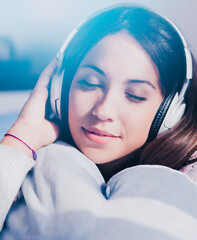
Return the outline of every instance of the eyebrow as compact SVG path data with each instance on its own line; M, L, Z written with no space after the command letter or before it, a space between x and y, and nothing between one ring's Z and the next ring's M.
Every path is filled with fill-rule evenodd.
M86 68L90 68L102 75L105 76L107 75L104 73L104 71L97 67L93 65L85 64L87 65L83 65L80 67Z
M130 79L126 82L131 84L136 83L143 84L147 84L153 88L153 89L157 89L156 88L151 82L147 80L142 80ZM83 68L90 68L104 76L106 76L105 72L96 66L94 65L87 64L80 66Z
M126 81L131 84L134 83L143 84L147 84L152 87L152 88L156 90L156 88L150 81L146 80L141 80L129 79L131 80Z

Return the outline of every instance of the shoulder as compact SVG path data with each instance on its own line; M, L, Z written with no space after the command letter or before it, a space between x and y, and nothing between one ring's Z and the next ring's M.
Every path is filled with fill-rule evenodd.
M37 152L37 159L35 169L39 169L44 167L45 170L47 167L48 166L53 166L55 169L57 165L58 166L63 165L65 161L68 161L69 159L76 158L80 158L85 156L78 150L74 147L70 145L65 142L59 141L41 148Z
M96 168L95 164L82 153L75 147L61 141L56 142L40 149L37 153L37 160L36 164L34 168L34 174L38 175L49 176L60 175L61 172L65 174L65 172L68 172L68 169L76 169L74 170L81 169L92 168Z
M46 158L51 159L56 159L75 154L76 155L82 155L82 153L74 147L70 145L65 142L61 141L58 141L54 143L41 148L37 152L38 162L41 161Z

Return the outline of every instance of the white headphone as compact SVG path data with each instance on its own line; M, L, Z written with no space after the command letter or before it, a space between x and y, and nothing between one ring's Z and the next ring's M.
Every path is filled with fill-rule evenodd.
M173 127L177 123L180 121L184 114L186 107L185 99L186 93L191 83L193 72L192 63L192 59L190 51L184 38L181 32L175 24L170 20L163 15L159 14L162 18L166 20L176 31L180 37L183 43L186 61L186 77L182 87L180 93L176 92L175 94L171 94L166 98L165 98L160 107L153 121L149 134L149 138L150 140L154 139L157 135L165 132ZM68 45L73 38L76 34L82 25L91 19L95 16L100 14L104 10L101 10L87 18L78 25L69 35L64 42L57 54L58 64L56 72L53 77L51 82L50 97L51 106L54 114L57 117L61 120L61 99L62 85L64 74L65 69L62 68L63 59L64 57L64 53Z
M185 112L186 106L185 98L186 96L187 91L190 87L193 76L192 56L185 39L183 35L177 26L169 19L165 16L161 14L158 14L169 23L175 29L182 41L184 48L185 57L186 61L186 75L185 80L179 93L177 91L174 95L173 93L166 97L163 101L153 121L149 132L149 136L148 140L152 140L153 139L158 135L164 133L169 130L179 122L182 118Z
M64 73L65 69L62 68L62 64L64 55L64 53L69 43L73 38L76 33L77 33L79 28L83 22L82 22L71 32L64 42L57 54L57 57L58 63L56 72L53 77L51 81L50 98L51 107L55 116L59 118L61 121L61 99L62 85Z

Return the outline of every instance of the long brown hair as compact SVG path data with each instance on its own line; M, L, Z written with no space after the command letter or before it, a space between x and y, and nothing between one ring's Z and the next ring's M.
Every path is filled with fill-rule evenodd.
M174 169L181 169L182 167L197 161L197 158L190 159L192 155L197 149L197 63L193 58L193 81L188 93L188 97L187 101L188 103L188 107L185 115L179 123L173 128L163 135L158 137L154 140L145 146L144 147L140 155L139 164L157 164L166 166L170 167Z
M131 35L145 50L149 55L157 67L159 71L162 92L164 97L168 96L175 87L179 92L186 76L186 67L184 47L179 35L175 29L165 19L151 11L138 6L123 5L104 12L91 19L82 26L69 44L64 54L63 67L66 71L65 72L63 81L61 109L63 122L62 133L63 139L71 144L75 145L69 129L68 118L68 104L70 85L80 63L90 49L104 37L107 35L116 33L124 29L128 31ZM130 166L140 164L158 164L167 166L178 169L187 164L190 157L196 149L197 113L197 99L196 84L197 86L196 64L194 64L194 79L188 95L187 103L187 110L183 119L173 128L162 136L157 137L156 139L146 144L131 154L129 161L123 160L116 162L121 165L117 171Z

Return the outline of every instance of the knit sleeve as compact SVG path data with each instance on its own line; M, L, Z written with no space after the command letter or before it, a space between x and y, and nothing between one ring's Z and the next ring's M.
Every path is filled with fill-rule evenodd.
M193 181L197 183L197 162L190 164L182 168L181 171L182 172L189 176ZM196 157L197 159L197 150L192 156L190 159L191 160L195 159Z
M6 146L0 144L0 231L2 230L3 224L11 206L15 198L24 179L28 171L34 166L35 162L24 154L19 152L16 150Z

